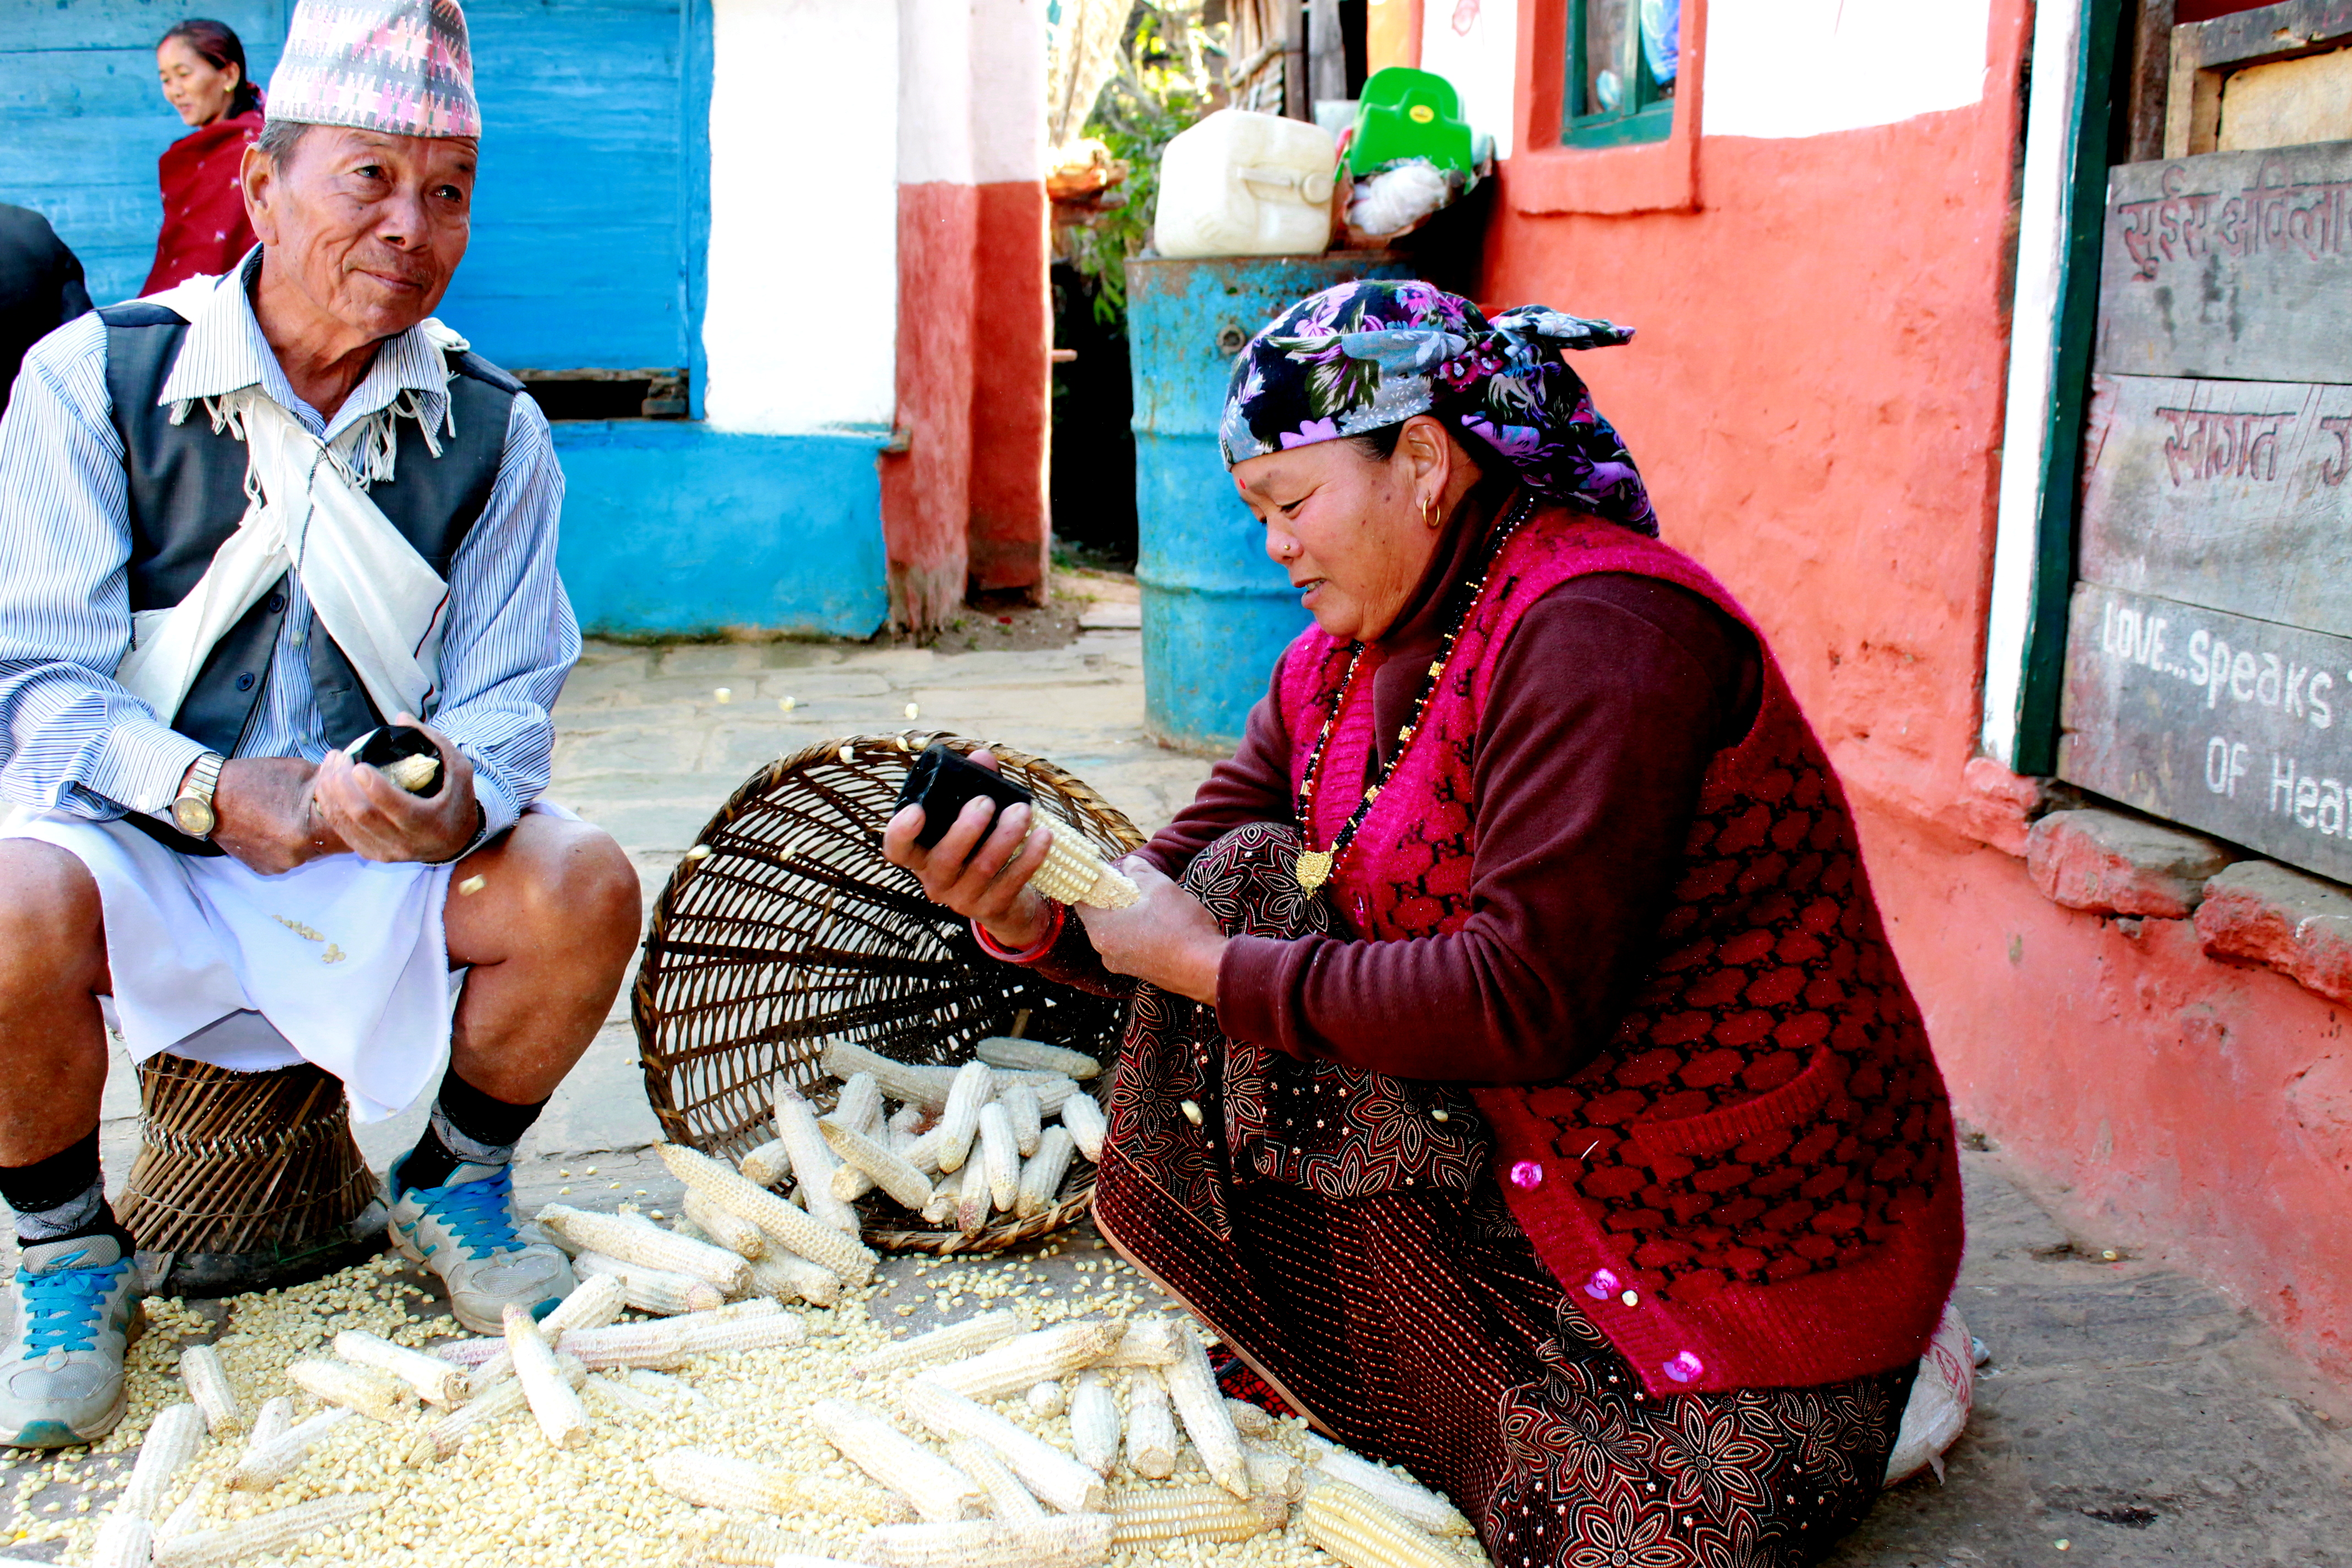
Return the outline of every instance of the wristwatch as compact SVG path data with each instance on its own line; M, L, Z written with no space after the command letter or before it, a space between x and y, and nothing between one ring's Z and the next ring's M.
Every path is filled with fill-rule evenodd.
M208 839L218 824L214 800L218 779L226 759L218 753L206 751L189 770L170 809L174 821L182 832L200 839Z

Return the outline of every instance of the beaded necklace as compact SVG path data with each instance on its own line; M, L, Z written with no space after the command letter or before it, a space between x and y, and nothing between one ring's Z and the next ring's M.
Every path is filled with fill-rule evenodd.
M1488 575L1506 544L1535 508L1535 496L1525 493L1498 526L1480 558L1475 573L1455 590L1456 601L1437 657L1432 661L1408 719L1399 731L1394 751L1374 784L1369 785L1328 849L1304 849L1296 861L1294 875L1300 888L1311 893L1329 879L1380 795L1399 768L1428 708L1436 694L1458 637L1483 593ZM1302 834L1312 836L1312 801L1326 750L1347 703L1367 645L1360 639L1351 645L1350 658L1338 694L1321 727L1304 770L1297 795L1297 815Z

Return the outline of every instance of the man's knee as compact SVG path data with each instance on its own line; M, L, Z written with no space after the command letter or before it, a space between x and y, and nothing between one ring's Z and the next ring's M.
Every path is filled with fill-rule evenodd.
M64 849L37 839L0 839L0 992L28 985L45 987L73 985L103 990L106 974L101 900L95 880L79 859Z
M624 954L634 947L641 918L641 895L635 868L613 837L593 825L540 815L523 818L506 849L511 875L519 874L520 900L530 922L582 943L616 946Z

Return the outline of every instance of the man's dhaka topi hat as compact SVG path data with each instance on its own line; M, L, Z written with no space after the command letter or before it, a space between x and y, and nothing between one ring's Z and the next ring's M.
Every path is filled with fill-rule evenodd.
M269 84L266 114L271 121L346 126L400 135L439 138L478 137L480 130L466 21L457 0L298 0L286 45Z

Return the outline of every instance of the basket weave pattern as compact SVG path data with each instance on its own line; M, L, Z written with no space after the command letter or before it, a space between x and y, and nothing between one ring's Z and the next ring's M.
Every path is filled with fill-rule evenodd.
M352 1136L342 1086L331 1073L307 1063L267 1072L236 1072L178 1057L156 1056L139 1066L143 1141L118 1208L120 1219L145 1250L216 1254L248 1254L299 1246L352 1221L376 1197L376 1184Z
M1095 1055L1110 1070L1118 1051L1120 1006L989 958L961 919L930 901L914 875L884 860L879 841L913 758L935 740L968 754L982 743L957 736L912 732L829 741L769 764L738 789L697 838L709 854L682 860L656 904L632 1002L649 1100L667 1139L733 1161L772 1137L772 1079L781 1070L821 1110L831 1106L839 1087L819 1066L824 1045L836 1037L908 1063L960 1066L981 1038L1014 1032ZM1025 1221L1001 1215L977 1234L929 1228L877 1195L862 1203L867 1242L889 1249L943 1253L995 1250L1074 1223L1092 1199L1094 1167L1076 1162L1054 1205ZM1003 771L1111 856L1143 842L1131 822L1084 783L1049 762L991 743Z

